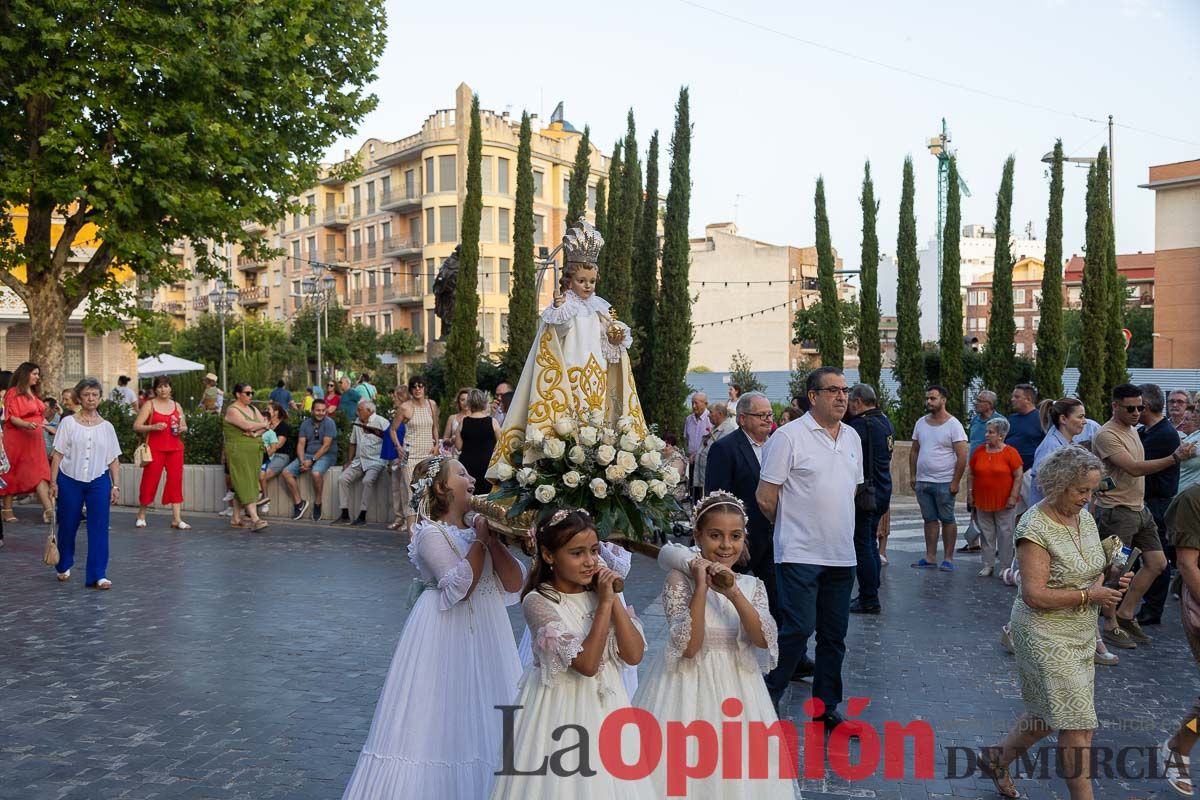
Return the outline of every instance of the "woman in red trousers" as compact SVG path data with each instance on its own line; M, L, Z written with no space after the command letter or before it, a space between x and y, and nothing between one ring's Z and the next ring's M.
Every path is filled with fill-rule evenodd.
M5 522L16 522L12 507L13 497L35 492L43 507L43 522L48 520L51 508L49 488L50 468L43 437L45 403L40 399L40 367L33 362L23 362L13 374L11 386L5 395L4 448L12 468L3 477L7 485L0 493L3 497L3 518Z
M141 406L133 426L136 432L146 434L152 460L143 467L139 497L139 510L134 527L146 528L146 509L153 504L163 471L166 470L166 479L162 494L162 504L171 506L173 518L171 527L180 530L188 530L192 527L182 520L184 449L182 436L187 430L186 420L179 404L173 400L170 377L160 376L154 379L152 398Z

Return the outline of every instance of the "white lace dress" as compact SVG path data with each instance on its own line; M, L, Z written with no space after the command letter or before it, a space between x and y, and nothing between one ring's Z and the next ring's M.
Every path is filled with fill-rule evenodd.
M502 718L494 706L513 702L521 670L505 606L517 603L519 595L504 592L494 571L490 553L486 554L481 577L468 598L473 570L464 557L475 538L474 531L423 519L415 525L408 552L420 575L419 594L402 631L366 742L343 798L357 800L486 798L500 763Z
M747 575L737 575L738 587L757 611L768 646L765 650L752 644L731 601L710 587L706 597L704 644L693 658L682 657L693 633L690 606L695 587L686 564L699 555L699 550L669 543L659 554L659 564L669 570L662 595L668 627L667 645L650 666L633 704L649 711L664 725L667 720L685 723L707 719L717 731L724 721L761 722L768 726L778 721L762 676L775 667L778 656L777 627L770 614L764 585L760 579ZM769 779L724 779L719 771L706 779L687 782L687 797L725 800L795 798L796 782L779 777L779 738L771 738ZM651 777L658 797L667 797L666 772L662 762ZM721 705L727 698L736 698L744 705L741 714L735 717L724 714ZM690 740L687 763L697 763L697 742ZM745 775L752 760L744 748L741 760Z
M623 579L627 578L631 568L632 560L632 553L619 546L605 542L600 542L601 557L607 567L615 572ZM527 624L518 648L518 652L523 670L527 669L533 661L530 629ZM636 667L625 665L622 669L622 678L628 696L632 698L636 692L638 685L638 672ZM624 604L624 596L622 592L618 596Z
M518 692L512 765L518 770L529 771L540 767L548 755L580 743L577 730L567 729L556 742L553 732L565 725L578 726L588 733L589 766L596 773L587 777L578 774L561 777L548 769L546 775L498 775L490 796L494 800L653 800L657 796L648 781L625 781L606 773L599 755L599 734L605 718L612 712L630 705L620 674L623 663L619 656L614 629L612 625L597 675L587 678L569 666L582 649L593 622L598 597L593 591L562 595L558 603L534 591L523 600L523 610L533 636L533 663L523 674ZM636 764L640 750L636 727L627 724L622 731L622 753L625 764ZM576 751L562 757L564 771L572 771L581 763ZM635 625L640 633L642 624L633 616Z

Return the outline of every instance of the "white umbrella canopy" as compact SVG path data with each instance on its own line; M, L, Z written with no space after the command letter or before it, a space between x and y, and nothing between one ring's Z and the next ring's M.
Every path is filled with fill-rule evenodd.
M207 370L205 365L168 354L161 354L157 356L139 360L137 365L139 378L151 378L163 375L173 375L196 371Z

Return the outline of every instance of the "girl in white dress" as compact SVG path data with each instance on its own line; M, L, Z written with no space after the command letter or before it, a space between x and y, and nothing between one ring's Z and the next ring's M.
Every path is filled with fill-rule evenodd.
M762 676L775 667L778 652L776 624L770 614L763 581L751 575L739 575L728 589L718 588L710 578L738 563L746 550L746 515L740 500L726 491L709 493L697 506L693 524L697 548L668 543L660 552L659 564L669 571L662 594L668 625L667 647L648 670L633 704L651 712L660 723L706 720L718 731L724 722L740 722L746 731L749 722L760 722L769 727L778 721ZM780 777L778 738L772 739L767 761L769 778L749 778L749 766L758 754L744 752L749 736L743 735L742 778L723 778L719 769L708 778L686 784L687 797L725 800L793 798L796 791L795 780ZM658 796L667 796L667 774L661 763L651 777ZM732 715L722 706L731 697L741 702L740 712ZM689 743L687 763L697 764L696 740ZM729 749L728 738L721 747Z
M487 797L500 762L502 717L493 707L512 703L521 673L506 606L517 602L526 570L490 532L484 519L476 517L473 529L466 521L474 482L459 461L435 455L416 466L413 493L420 519L414 527L408 553L420 575L413 588L417 596L400 637L369 734L343 798L357 800L389 800L401 797L442 799Z
M623 781L606 772L599 754L599 732L606 716L630 704L620 674L622 665L639 664L646 648L639 621L628 612L612 587L617 574L602 563L598 534L589 515L582 510L561 510L552 515L536 532L537 552L521 605L533 636L533 661L520 680L510 761L493 786L491 800L642 800L656 797L647 781ZM628 725L623 729L622 752L626 765L638 761L637 731ZM545 774L513 774L538 770L551 754L576 746L558 761L561 770L547 769ZM586 732L586 765L594 774L580 774L584 748L580 730ZM560 733L556 740L554 733L563 726L579 726Z

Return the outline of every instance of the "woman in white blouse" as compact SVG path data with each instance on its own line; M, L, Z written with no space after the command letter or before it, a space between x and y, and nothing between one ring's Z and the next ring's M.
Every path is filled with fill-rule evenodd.
M76 537L86 503L88 548L85 581L86 587L107 590L113 585L106 575L108 560L108 539L110 506L119 500L118 460L121 450L113 425L101 418L97 410L102 394L100 382L86 377L74 389L82 407L75 414L63 418L54 437L50 487L51 498L56 501L60 560L56 568L58 581L68 581L74 558Z

